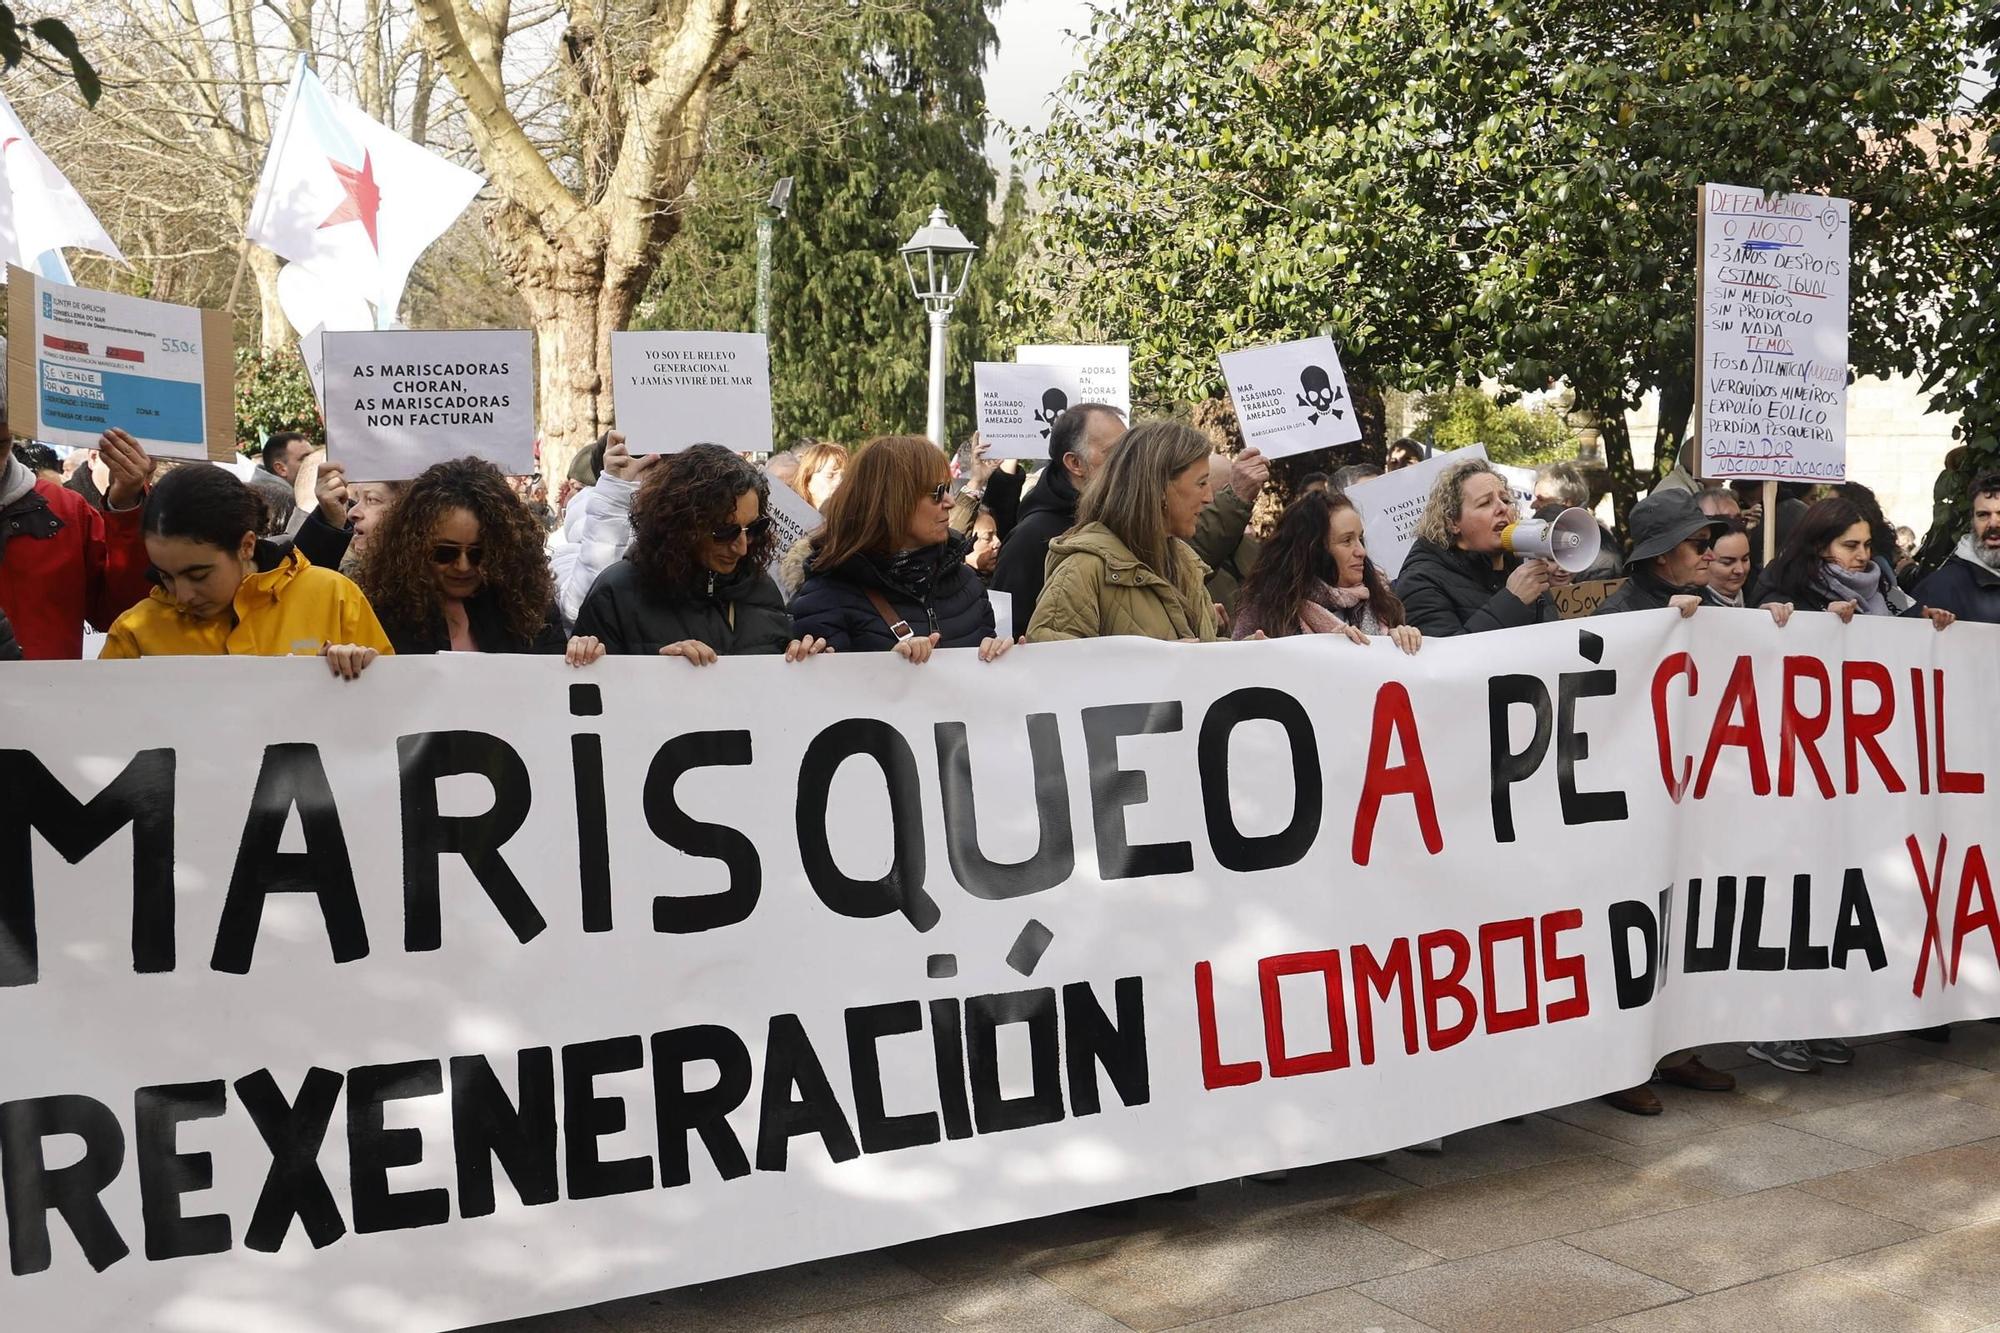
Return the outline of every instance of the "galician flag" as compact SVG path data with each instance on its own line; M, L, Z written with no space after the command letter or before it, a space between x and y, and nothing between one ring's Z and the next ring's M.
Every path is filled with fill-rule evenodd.
M416 145L330 95L300 57L246 224L246 236L331 284L364 295L374 307L378 328L392 324L410 269L421 254L453 223L484 184L483 178Z
M97 251L123 262L123 255L74 188L31 138L4 95L0 95L0 252L14 264L54 281L73 282L61 249L66 245Z

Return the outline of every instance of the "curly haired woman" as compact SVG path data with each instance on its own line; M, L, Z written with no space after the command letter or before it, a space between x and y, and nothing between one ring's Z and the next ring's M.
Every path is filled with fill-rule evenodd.
M545 533L497 467L480 459L464 458L433 465L408 486L401 499L372 530L360 581L399 654L430 654L448 651L500 653L564 653L566 645L544 546ZM578 650L585 661L592 656L586 644Z
M723 655L783 653L793 661L827 649L822 639L794 640L784 601L766 570L776 536L768 511L768 482L760 471L729 450L705 443L663 459L642 485L632 505L632 543L624 557L599 575L578 612L576 633L599 640L611 654L676 656L703 666Z

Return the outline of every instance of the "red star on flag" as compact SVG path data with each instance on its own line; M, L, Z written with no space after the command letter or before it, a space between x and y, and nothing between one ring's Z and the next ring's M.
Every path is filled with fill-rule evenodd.
M379 253L377 234L377 219L381 195L372 173L372 161L369 154L364 151L364 158L359 170L331 158L328 161L346 193L344 199L330 215L319 225L321 229L357 220L364 226L371 245Z

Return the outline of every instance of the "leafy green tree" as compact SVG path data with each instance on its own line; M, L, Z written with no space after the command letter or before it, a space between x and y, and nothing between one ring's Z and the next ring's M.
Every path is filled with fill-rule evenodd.
M297 431L308 435L317 443L324 443L323 423L304 362L296 354L283 352L261 355L240 347L236 354L235 401L237 451L246 456L258 456L270 435L282 431Z
M801 42L775 31L768 61L745 64L742 87L720 118L736 149L717 156L697 187L701 198L648 294L640 327L750 328L754 305L756 213L775 180L789 175L795 181L789 216L776 226L771 289L774 426L780 445L805 435L850 441L883 432L921 430L927 411L928 327L895 251L938 205L981 250L971 288L953 316L948 424L954 438L971 428L971 361L987 352L989 314L1006 274L991 252L1006 239L991 220L996 175L984 155L987 126L982 68L995 42L991 16L997 0L874 0Z
M1962 131L1917 135L1954 107L1966 44L1965 3L1841 0L1804 11L1784 0L1746 0L1731 6L1586 0L1559 6L1513 0L1316 0L1273 6L1242 0L1134 0L1100 22L1100 41L1039 148L1052 204L1039 231L1038 263L1015 304L1025 334L1059 319L1133 342L1136 378L1171 399L1201 399L1220 387L1216 351L1332 329L1353 378L1418 391L1489 373L1521 386L1567 376L1583 409L1601 417L1620 519L1639 488L1622 413L1650 389L1665 396L1659 454L1669 457L1685 436L1694 375L1694 249L1697 188L1706 181L1832 192L1855 200L1851 360L1866 374L1915 367L1954 210L1933 164L1963 156Z
M1530 408L1520 403L1502 405L1479 388L1462 385L1446 391L1420 396L1416 405L1421 420L1415 436L1442 451L1477 444L1484 445L1492 462L1519 466L1533 466L1576 455L1576 437L1558 413L1546 408Z

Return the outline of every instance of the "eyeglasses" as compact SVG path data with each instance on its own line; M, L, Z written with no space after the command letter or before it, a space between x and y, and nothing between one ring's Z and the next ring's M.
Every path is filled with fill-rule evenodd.
M740 535L747 533L753 541L762 538L772 525L772 520L767 516L754 519L748 524L721 524L710 530L710 538L718 544L730 544L736 541Z
M462 545L445 543L435 545L430 555L433 563L439 566L452 566L457 564L462 556L468 565L475 568L479 566L483 559L483 547L479 544Z
M936 485L929 494L932 503L940 504L945 503L950 493L951 483L947 481Z

